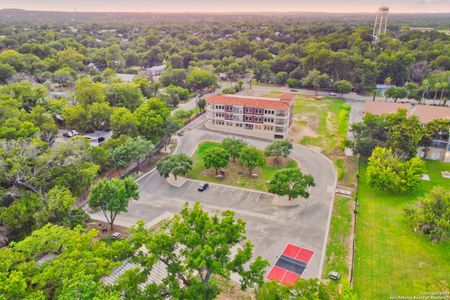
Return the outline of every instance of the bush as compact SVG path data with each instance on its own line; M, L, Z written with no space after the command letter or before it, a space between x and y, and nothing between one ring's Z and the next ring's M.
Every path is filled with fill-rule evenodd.
M301 84L300 85L300 81L294 78L289 78L287 81L288 86L291 88L299 88Z
M431 192L420 199L417 207L406 210L407 217L414 227L430 237L434 241L444 241L449 240L450 236L450 189L438 186L432 189Z
M223 94L235 94L236 92L235 88L231 87L226 87L228 88L224 88L222 91Z
M393 153L392 149L380 147L376 147L368 161L367 175L369 186L385 191L400 193L416 190L420 185L421 177L425 170L424 163L419 157L413 157L412 159L405 161L401 161L397 154Z

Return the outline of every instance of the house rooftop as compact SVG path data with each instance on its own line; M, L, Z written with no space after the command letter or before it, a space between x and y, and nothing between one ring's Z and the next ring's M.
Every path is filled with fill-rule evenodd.
M92 133L87 133L83 135L84 137L89 138L94 138L107 137L111 134L110 131L97 131L97 130Z
M438 119L450 119L450 107L435 106L425 105L417 105L412 108L411 112L419 118L422 123L427 123L433 120Z
M207 98L207 102L211 104L219 104L228 105L245 106L255 108L268 109L285 110L289 110L291 105L291 101L286 101L286 99L275 98L255 97L251 96L235 95L230 95L212 95Z
M365 110L364 108L365 113L370 113L376 115L388 114L395 113L400 109L405 109L409 112L411 106L410 104L402 103L393 103L383 102L367 101L365 104Z
M410 116L414 115L418 117L421 123L425 123L424 124L436 119L450 119L450 108L441 106L421 105L413 105L406 103L400 103L378 102L366 102L364 112L366 113L370 113L375 115L379 115L395 113L400 109L404 109L407 110L407 115Z

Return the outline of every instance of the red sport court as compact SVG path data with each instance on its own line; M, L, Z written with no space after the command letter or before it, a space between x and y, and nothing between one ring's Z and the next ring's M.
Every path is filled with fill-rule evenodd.
M287 285L293 285L300 278L314 254L314 251L303 248L292 244L288 244L281 255L276 262L272 267L268 273L266 277L267 280L274 280Z

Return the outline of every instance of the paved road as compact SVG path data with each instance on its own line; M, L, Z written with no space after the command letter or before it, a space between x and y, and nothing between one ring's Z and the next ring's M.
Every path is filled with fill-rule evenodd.
M179 188L171 186L155 172L149 174L138 181L141 187L140 200L130 203L129 212L118 216L116 222L121 225L130 226L140 219L148 223L162 216L178 212L186 201L191 202L200 201L205 209L215 213L228 209L235 211L237 216L246 222L248 239L254 244L255 255L260 255L267 259L273 264L284 248L286 244L291 243L314 250L315 254L304 274L305 278L319 277L321 271L326 239L328 234L329 222L336 180L335 172L331 162L320 154L300 145L295 145L293 150L292 157L297 160L303 171L313 175L316 181L316 187L312 188L310 199L302 200L300 205L295 207L287 207L277 206L272 203L274 196L266 193L214 184L210 184L210 189L205 192L200 192L196 190L198 183L190 180ZM176 152L193 153L198 142L205 140L221 141L227 135L207 130L203 127L206 117L201 117L185 129ZM270 142L245 137L247 142L260 148L264 147ZM97 214L93 217L102 219L102 214Z

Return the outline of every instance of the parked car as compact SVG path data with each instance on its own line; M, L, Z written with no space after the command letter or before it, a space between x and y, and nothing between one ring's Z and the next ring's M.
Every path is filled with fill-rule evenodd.
M198 187L198 191L201 192L202 192L208 189L209 185L208 183L204 183L202 184Z
M334 92L327 93L329 94L327 95L331 96L335 97L339 95L338 94Z
M79 134L79 132L75 130L70 130L63 133L63 135L64 137L71 138L75 136L78 136Z
M298 90L296 89L290 89L291 92L298 92Z
M329 278L333 280L338 280L340 278L340 274L339 273L335 271L331 271L329 274Z

